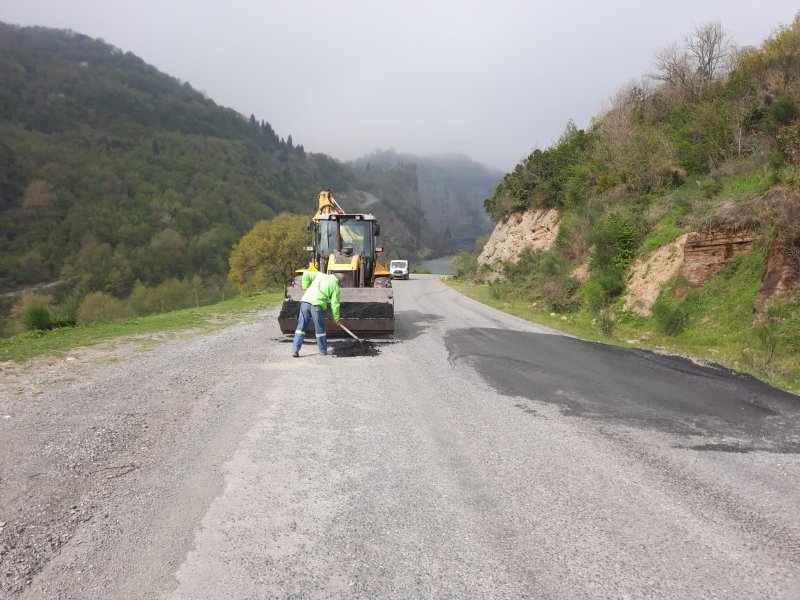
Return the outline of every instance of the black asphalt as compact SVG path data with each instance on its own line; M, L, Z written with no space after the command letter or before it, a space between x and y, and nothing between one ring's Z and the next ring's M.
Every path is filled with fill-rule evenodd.
M451 329L444 338L452 361L468 360L492 387L505 396L520 397L558 405L564 414L600 420L612 420L640 428L652 428L692 437L691 449L739 452L758 450L782 453L800 453L800 397L775 389L752 377L715 365L700 365L686 358L589 342L563 336L487 328ZM696 436L708 439L697 444Z

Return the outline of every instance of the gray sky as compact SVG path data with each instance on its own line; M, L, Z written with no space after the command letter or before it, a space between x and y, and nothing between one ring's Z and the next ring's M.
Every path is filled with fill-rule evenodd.
M135 54L165 73L191 83L219 104L270 122L280 136L292 135L295 143L346 161L380 148L422 155L459 151L486 165L508 171L536 147L545 148L558 138L570 118L583 129L620 87L650 70L655 51L691 32L697 24L717 19L738 45L757 45L780 24L790 24L800 8L796 0L763 0L757 3L732 0L410 0L390 2L381 0L0 0L0 21L67 29L93 36Z

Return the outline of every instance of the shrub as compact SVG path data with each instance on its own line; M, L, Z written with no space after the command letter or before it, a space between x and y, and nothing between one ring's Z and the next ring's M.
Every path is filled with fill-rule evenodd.
M589 238L595 249L594 260L594 266L599 270L605 273L612 271L624 273L635 257L639 244L639 228L636 222L619 212L606 215L595 224L589 234Z
M686 303L674 298L669 291L664 291L660 295L652 307L652 313L656 323L657 328L663 333L670 336L674 336L679 334L684 330L688 323L689 317L689 310Z
M36 292L24 292L17 298L11 308L9 316L13 319L18 319L23 318L27 311L29 306L34 304L38 304L50 310L54 304L55 298L51 295L47 295Z
M724 184L721 176L715 174L710 177L699 181L698 184L699 189L704 198L711 199L720 194L724 188Z
M23 316L23 322L27 330L47 330L52 328L52 318L49 310L41 303L33 303L28 305Z
M93 292L85 297L78 308L77 315L77 321L81 324L86 324L94 322L103 322L126 317L129 313L124 303L120 300L104 292Z
M755 344L761 351L763 355L764 365L770 364L783 337L782 325L790 320L792 311L789 299L781 298L776 298L767 302L758 322L753 326L752 334Z
M596 277L586 281L580 289L578 294L587 308L592 312L596 312L600 310L609 303L609 298L608 294Z
M455 271L455 277L468 279L473 277L476 275L478 267L477 260L477 254L469 251L463 250L454 257L452 264Z
M544 301L551 310L564 313L580 309L581 301L575 294L579 284L575 279L556 274L544 277L541 288L541 294Z
M169 311L196 305L195 289L189 280L182 280L170 279L154 287L149 287L137 282L131 295L128 300L129 307L138 315L144 315Z
M502 301L505 301L509 295L511 290L510 286L504 283L500 282L489 283L489 293L492 298Z
M614 329L616 325L616 316L611 310L601 310L598 315L598 323L602 334L607 337L612 337Z
M83 290L74 290L69 293L53 311L53 327L74 327L77 323L77 316L79 307L84 295Z

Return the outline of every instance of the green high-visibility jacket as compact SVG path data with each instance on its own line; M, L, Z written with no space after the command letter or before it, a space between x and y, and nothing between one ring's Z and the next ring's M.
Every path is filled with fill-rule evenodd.
M327 309L329 302L334 321L339 321L340 317L340 289L338 281L334 275L330 275L316 271L305 271L302 277L301 285L306 291L300 300L320 307L324 310Z

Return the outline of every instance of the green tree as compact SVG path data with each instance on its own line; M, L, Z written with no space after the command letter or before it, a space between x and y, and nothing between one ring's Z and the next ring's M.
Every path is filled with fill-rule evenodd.
M288 283L292 278L295 270L303 265L308 258L304 249L308 236L305 230L306 217L285 213L281 213L273 219L260 221L233 247L230 258L229 279L243 292L254 291L271 285Z

